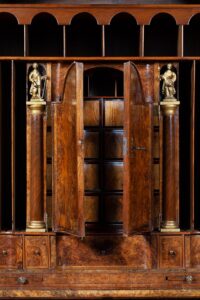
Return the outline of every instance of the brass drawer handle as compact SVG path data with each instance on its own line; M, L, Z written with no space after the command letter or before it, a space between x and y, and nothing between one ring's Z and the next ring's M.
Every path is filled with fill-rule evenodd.
M3 256L7 256L8 254L7 250L2 250L2 254Z
M41 252L40 254L40 250L35 250L34 253L34 255L39 256L40 256Z
M168 253L169 255L174 257L175 255L176 257L176 252L174 250L170 250Z
M26 277L20 276L17 280L18 283L20 284L24 284L28 283L28 281Z
M192 283L193 279L193 276L191 275L187 275L186 274L185 279L187 283Z

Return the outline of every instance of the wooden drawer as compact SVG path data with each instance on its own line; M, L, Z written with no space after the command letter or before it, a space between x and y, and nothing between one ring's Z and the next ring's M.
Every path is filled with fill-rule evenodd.
M0 238L0 268L4 268L8 269L12 268L13 269L21 269L23 264L22 263L22 237L18 236L14 236L4 235L6 236L1 235Z
M87 237L82 240L75 237L63 236L57 237L57 265L60 266L125 266L131 266L132 268L143 269L148 269L152 267L152 251L150 246L151 242L149 237L138 235L139 236L127 237L105 237L101 236L95 237Z
M40 268L48 268L49 266L49 256L50 258L49 249L49 237L47 236L39 236L41 237L35 236L26 236L25 239L25 260L24 264L25 268L31 268L29 269Z
M20 287L35 286L41 285L41 284L43 281L43 276L39 274L35 275L25 274L26 273L12 274L7 274L3 273L5 274L0 275L0 286L4 287L13 286L17 287L16 286Z
M183 252L184 254L183 248L184 244L184 240L182 236L160 236L159 241L159 258L160 268L182 268L183 266Z
M200 236L198 235L194 235L189 237L189 246L190 252L186 254L189 256L187 258L189 259L189 263L188 267L195 268L200 268Z

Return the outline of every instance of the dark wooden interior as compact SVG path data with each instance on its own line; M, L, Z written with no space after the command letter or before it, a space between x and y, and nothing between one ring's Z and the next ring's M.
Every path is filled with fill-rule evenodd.
M0 298L77 299L91 299L200 298L200 293L200 130L200 84L200 5L199 1L167 1L110 0L64 1L38 0L33 3L21 0L14 4L3 0L0 5ZM165 103L162 75L167 72L169 63L175 76L173 101ZM30 73L34 70L34 62L41 77L41 102L32 102Z

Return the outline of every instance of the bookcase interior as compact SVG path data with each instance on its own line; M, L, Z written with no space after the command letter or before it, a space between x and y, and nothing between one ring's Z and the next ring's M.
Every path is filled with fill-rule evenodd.
M99 227L108 227L108 225L120 224L122 220L123 175L123 129L124 115L123 92L123 72L115 69L107 68L94 68L85 72L85 86L86 88L84 100L84 119L85 141L85 163L84 167L85 177L85 206L86 222L88 228L92 223Z
M27 89L26 57L55 57L58 61L68 57L123 57L132 57L137 59L157 57L153 62L157 62L159 57L178 58L181 45L184 56L198 56L200 52L200 44L197 37L200 24L200 14L193 15L188 24L183 26L184 43L180 45L178 37L179 27L173 17L166 13L160 13L154 16L148 25L139 25L131 14L122 12L117 14L105 25L99 24L95 17L88 13L83 12L76 15L71 19L70 24L60 25L54 16L49 13L43 12L35 16L29 24L24 25L18 24L17 18L9 13L0 13L0 32L1 40L0 53L1 57L14 56L0 62L0 71L1 138L0 167L1 179L0 198L1 214L0 227L2 231L19 230L25 230L26 224L26 110ZM84 121L85 143L85 195L86 227L96 226L121 225L122 219L123 175L123 106L124 100L122 63L118 69L103 65L90 67L84 73ZM180 113L180 218L181 229L200 229L200 219L198 214L200 190L198 182L200 158L198 154L200 146L198 139L200 128L198 117L200 108L198 99L200 91L198 83L200 76L200 63L196 58L188 60L182 59L178 65L177 97L181 100ZM52 188L51 149L52 145L51 134L51 128L50 105L48 103L47 114L47 191L48 207L51 215ZM159 185L154 187L154 198L159 197ZM159 156L154 156L154 164L159 164ZM19 61L20 56L25 56L23 61ZM109 178L111 182L116 182L116 186L109 183ZM191 162L195 157L195 165ZM194 187L191 185L194 178Z

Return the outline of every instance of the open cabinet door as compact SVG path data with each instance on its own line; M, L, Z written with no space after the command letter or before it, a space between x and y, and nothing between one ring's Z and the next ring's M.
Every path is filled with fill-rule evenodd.
M123 211L124 235L130 235L137 232L146 232L151 231L151 213L152 191L152 112L152 104L146 103L139 74L137 68L130 62L124 63L124 95L125 101L124 140L124 188Z
M52 103L53 133L53 230L57 232L66 232L70 234L82 237L85 235L85 226L83 210L84 188L84 156L83 141L84 137L83 124L83 63L73 63L69 68L66 75L63 94L61 103Z

